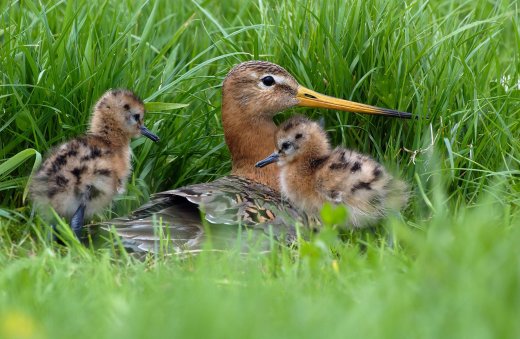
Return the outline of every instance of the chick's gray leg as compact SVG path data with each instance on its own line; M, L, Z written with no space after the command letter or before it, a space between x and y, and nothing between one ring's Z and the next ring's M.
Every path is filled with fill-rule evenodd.
M71 228L78 240L81 239L81 233L84 222L84 217L86 206L84 203L81 203L76 211L72 217L71 220L70 224Z
M80 201L81 202L71 219L70 224L72 230L78 240L82 240L81 239L82 228L84 224L84 219L86 207L86 202L90 201L92 186L88 185Z

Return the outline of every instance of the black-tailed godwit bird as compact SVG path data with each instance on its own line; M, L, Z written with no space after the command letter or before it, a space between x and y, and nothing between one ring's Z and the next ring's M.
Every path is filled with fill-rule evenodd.
M311 214L318 218L321 209L326 202L345 205L349 213L346 226L351 228L368 226L384 217L391 211L398 211L407 203L407 187L405 183L392 177L381 164L370 157L351 150L339 147L332 150L326 133L318 123L301 116L294 116L279 126L275 136L276 151L256 164L259 169L272 163L277 163L280 169L279 178L281 192L299 211Z
M235 66L227 75L222 86L222 119L226 143L231 153L232 163L231 175L224 177L212 182L192 185L155 194L150 201L127 217L111 220L105 224L114 226L117 233L127 245L137 250L155 251L160 233L167 234L175 251L198 251L205 236L205 227L201 221L201 212L204 216L206 225L211 226L212 244L215 238L227 238L232 231L236 238L237 225L272 234L279 239L292 239L295 219L305 224L309 222L306 214L300 212L280 197L278 181L279 173L278 166L270 166L264 169L256 168L255 163L269 154L275 149L274 137L277 130L273 117L278 113L293 106L318 107L346 111L404 118L411 118L412 114L352 102L323 95L301 86L288 71L273 63L261 61L248 61Z
M124 89L108 90L95 104L88 133L65 143L52 150L35 175L30 186L31 195L33 202L43 215L50 216L49 206L53 208L60 216L69 219L71 228L79 239L82 229L84 218L99 212L111 202L115 194L124 192L127 179L131 171L130 158L130 142L131 138L143 135L156 142L160 139L143 125L143 119L145 111L142 101L132 92Z

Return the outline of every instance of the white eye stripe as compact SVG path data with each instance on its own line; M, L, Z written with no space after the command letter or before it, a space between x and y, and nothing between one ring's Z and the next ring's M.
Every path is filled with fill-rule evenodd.
M274 79L275 83L275 85L278 84L282 84L286 83L286 78L282 76L275 75L267 73L263 75L259 78L260 80L258 84L259 87L263 89L271 88L274 86L267 86L263 83L262 79L263 79L268 76L270 76Z
M260 79L262 79L268 76L270 76L274 79L276 84L284 84L286 82L286 78L282 76L270 74L265 74L261 76Z
M286 81L285 77L281 76L273 75L272 76L274 79L276 84L285 84Z

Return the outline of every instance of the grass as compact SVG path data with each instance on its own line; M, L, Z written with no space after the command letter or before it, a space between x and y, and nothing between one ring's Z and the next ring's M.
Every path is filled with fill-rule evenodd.
M520 309L520 87L520 11L515 1L394 1L372 0L328 1L182 1L8 1L0 6L0 307L0 336L7 338L111 337L260 337L519 337L520 327L516 319ZM268 60L283 65L305 86L330 95L415 113L422 118L410 122L321 110L300 112L316 118L324 116L332 141L373 155L409 182L415 192L403 219L387 221L377 234L353 232L340 241L330 228L295 249L281 248L270 254L207 253L187 260L160 256L140 262L114 251L58 247L37 237L42 223L32 217L30 204L25 198L28 178L49 147L85 131L92 104L107 88L128 87L139 93L151 107L146 123L163 139L158 146L142 140L133 141L133 173L126 191L101 218L124 214L147 200L150 193L192 183L210 181L229 172L231 162L223 140L220 112L220 83L232 64L251 59ZM163 103L186 103L187 108L165 109ZM277 118L278 122L296 111L292 110Z

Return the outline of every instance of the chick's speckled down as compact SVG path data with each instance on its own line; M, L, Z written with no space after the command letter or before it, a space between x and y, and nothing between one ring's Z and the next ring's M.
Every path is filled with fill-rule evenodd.
M325 202L345 205L349 211L348 225L352 227L362 227L367 226L384 217L392 210L400 210L406 203L408 197L406 184L390 175L383 166L370 157L349 149L339 147L332 150L329 141L325 132L319 124L301 116L296 116L281 124L275 136L276 152L270 157L280 165L280 182L282 194L292 202L300 210L317 215Z
M46 207L51 206L63 217L71 218L81 205L84 205L84 216L90 216L107 206L111 201L116 193L124 191L127 178L130 173L130 138L141 135L144 131L150 133L143 125L144 105L133 92L125 90L110 90L103 95L95 105L88 133L63 144L52 150L34 177L30 187L32 200L44 215L48 214Z

